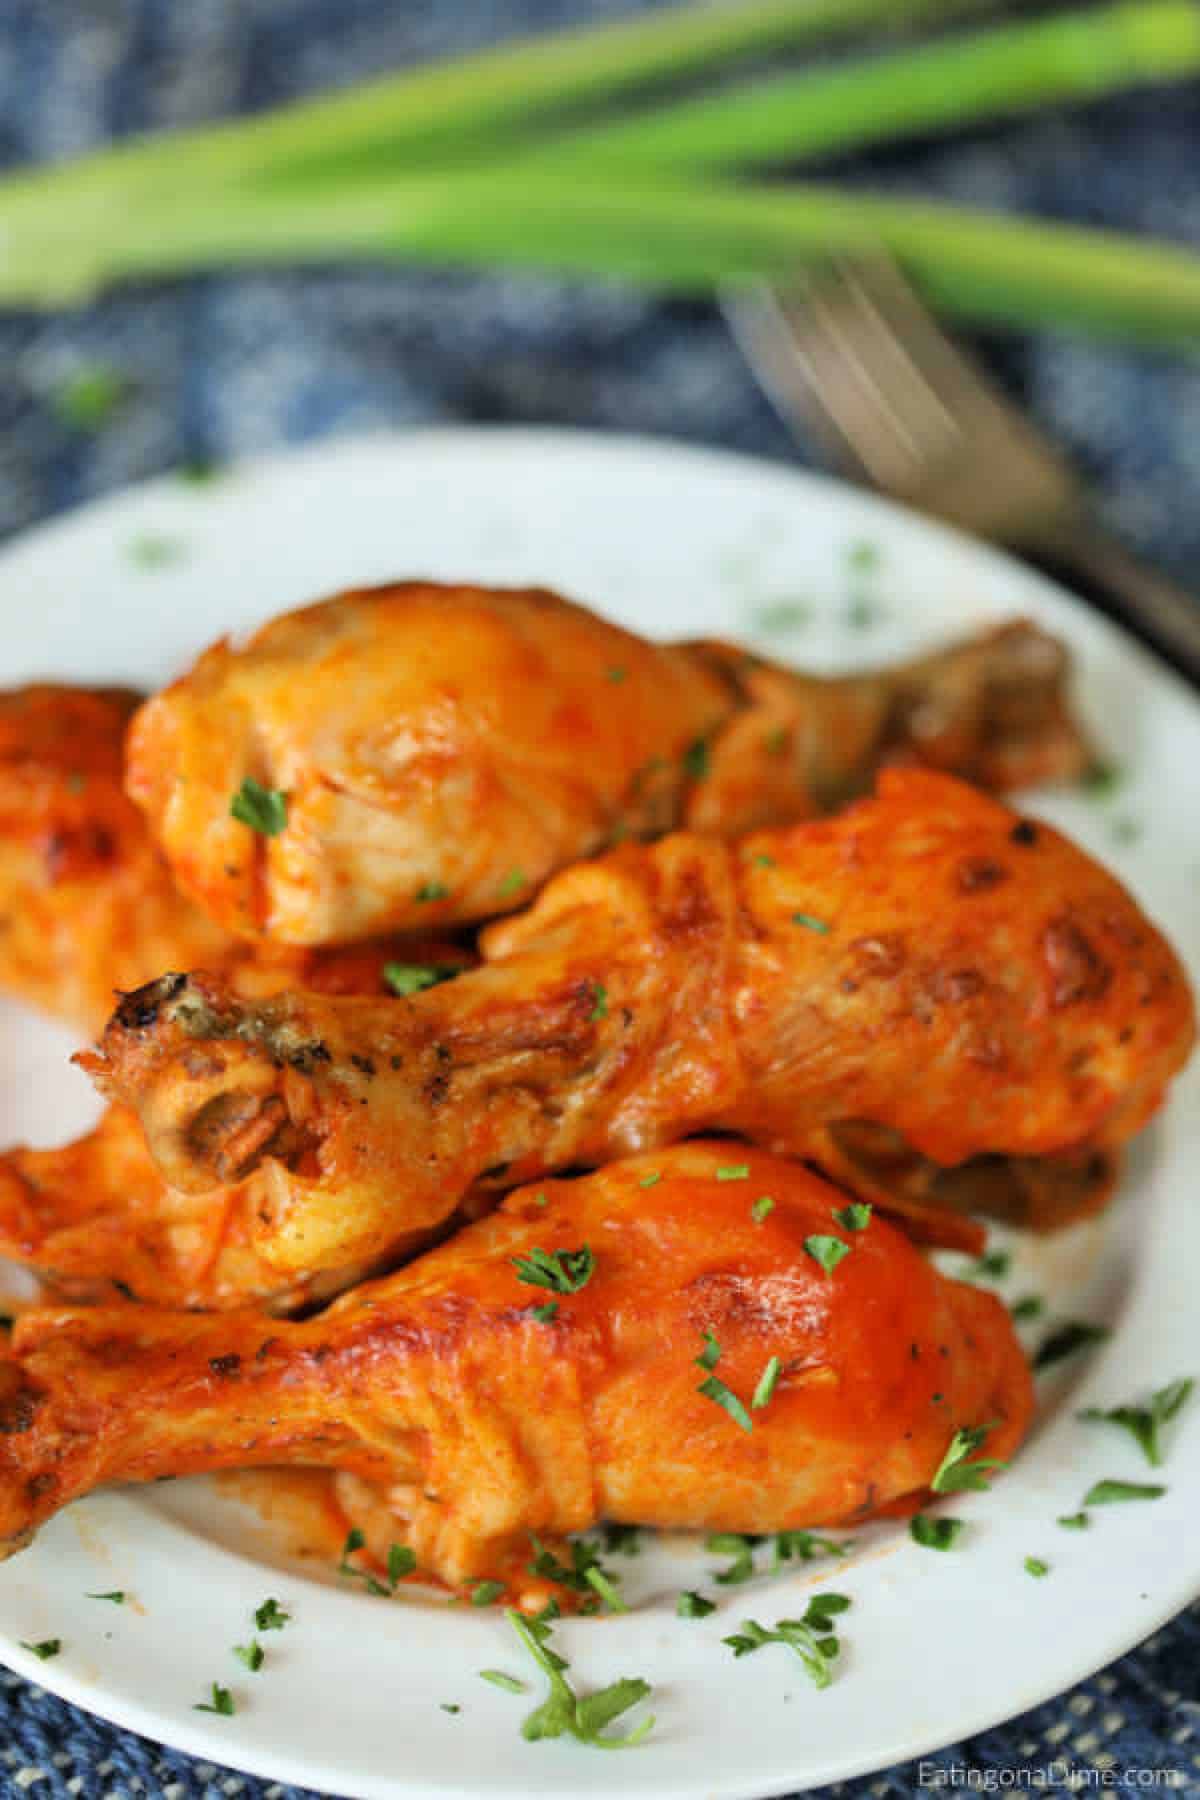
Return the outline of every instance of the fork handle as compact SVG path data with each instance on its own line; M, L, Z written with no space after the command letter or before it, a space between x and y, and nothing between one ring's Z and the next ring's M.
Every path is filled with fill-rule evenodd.
M1153 647L1195 684L1200 687L1200 596L1193 595L1133 556L1120 542L1085 517L1056 535L1046 550L1046 561L1067 573L1103 611Z

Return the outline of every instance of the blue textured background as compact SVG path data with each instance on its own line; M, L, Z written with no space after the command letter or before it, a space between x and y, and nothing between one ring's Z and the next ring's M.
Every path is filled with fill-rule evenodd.
M331 434L437 420L515 419L656 432L801 459L750 382L713 311L596 284L359 269L210 279L134 292L67 316L0 315L0 535L189 457L226 458ZM0 162L61 158L129 131L204 120L528 30L633 11L630 0L0 0ZM1200 245L1200 108L1195 92L1146 95L830 166L845 179L943 194L960 200L1148 231ZM1112 524L1138 546L1200 588L1200 363L1048 337L990 340L982 349L1007 382L1083 461L1105 499ZM1065 1759L1085 1768L1177 1770L1176 1792L1200 1792L1200 1613L1192 1611L1075 1692L933 1760L968 1764L980 1785L1020 1766ZM189 1760L93 1720L12 1676L0 1675L0 1800L25 1796L235 1796L256 1800L292 1792ZM98 435L71 429L54 402L74 375L102 362L128 379L128 398ZM918 1791L915 1765L846 1788L890 1800ZM986 1620L963 1620L965 1654Z

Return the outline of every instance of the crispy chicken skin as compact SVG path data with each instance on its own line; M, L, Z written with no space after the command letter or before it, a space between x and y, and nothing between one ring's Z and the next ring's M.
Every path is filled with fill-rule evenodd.
M1065 658L1056 643L1027 623L1010 624L904 669L828 682L789 673L724 644L652 645L546 590L501 590L408 583L346 593L273 620L237 648L222 640L138 712L129 735L127 782L181 884L228 932L300 946L347 942L373 934L481 919L523 905L551 873L624 837L652 837L682 826L726 836L828 810L864 788L881 760L912 757L997 786L1079 772L1086 752L1063 702ZM231 818L230 801L247 777L287 795L287 827L270 838Z
M687 834L623 848L557 877L528 912L484 933L485 966L406 1002L291 994L248 1006L215 980L170 976L130 997L112 1018L99 1054L81 1058L105 1093L139 1109L151 1149L171 1183L192 1192L266 1171L265 1193L246 1234L282 1274L382 1256L395 1236L435 1223L480 1179L511 1185L720 1127L844 1173L864 1124L930 1167L928 1196L883 1182L875 1197L944 1242L978 1243L978 1226L950 1211L922 1210L926 1198L972 1208L971 1159L982 1159L979 1204L1020 1193L1041 1158L1051 1186L1108 1187L1116 1149L1148 1120L1193 1043L1193 1001L1176 956L1116 880L1059 835L949 777L912 770L885 772L876 795L836 817L727 843ZM952 1193L936 1191L943 1171L954 1170Z
M180 893L139 812L123 791L123 738L139 697L128 692L41 685L0 694L0 988L92 1033L111 1012L114 989L135 987L166 966L225 968L236 951L234 941Z
M487 1575L522 1599L532 1533L551 1540L604 1519L654 1526L758 1532L847 1523L919 1507L957 1429L991 1423L983 1455L1007 1459L1031 1417L1031 1378L1005 1309L994 1296L940 1276L898 1230L876 1216L830 1275L804 1251L806 1236L838 1230L831 1215L845 1197L800 1166L725 1142L696 1142L511 1194L498 1212L386 1280L361 1287L309 1322L268 1322L252 1312L206 1317L132 1308L27 1312L16 1324L10 1357L0 1361L0 1546L18 1549L55 1510L98 1485L249 1464L311 1464L342 1471L385 1499L393 1535L408 1540L423 1570L453 1584ZM533 1316L551 1296L521 1281L514 1258L587 1245L595 1264L581 1290L559 1295L552 1319ZM719 1343L718 1376L747 1406L770 1357L780 1358L778 1382L747 1432L699 1389L706 1331ZM749 1169L745 1181L717 1178L733 1155ZM765 1193L776 1205L756 1223L750 1205Z

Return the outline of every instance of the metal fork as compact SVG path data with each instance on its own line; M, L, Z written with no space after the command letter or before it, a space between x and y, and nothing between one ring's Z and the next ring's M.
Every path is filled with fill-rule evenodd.
M834 463L908 505L1041 560L1081 582L1088 595L1200 685L1200 601L1138 561L1099 525L1082 482L1065 458L943 332L893 263L882 255L836 266L805 282L787 286L756 280L729 287L721 297L725 315L759 382L789 427L809 428L824 443Z

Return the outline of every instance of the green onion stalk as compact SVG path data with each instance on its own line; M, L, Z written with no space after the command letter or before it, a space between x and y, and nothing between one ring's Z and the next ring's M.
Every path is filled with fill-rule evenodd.
M575 111L675 81L691 80L737 61L871 29L911 28L995 10L996 0L728 0L724 4L678 5L624 22L532 39L364 83L346 92L290 104L257 116L193 130L135 138L83 159L24 172L0 182L0 262L12 262L11 278L0 267L0 299L50 307L85 297L110 279L104 240L119 235L129 214L173 214L263 182L302 187L314 178L353 180L383 166L399 170L486 156Z
M117 282L255 264L318 264L357 259L553 269L702 293L741 276L781 272L882 245L898 258L934 305L972 322L1080 328L1171 346L1200 343L1200 257L1167 244L813 184L742 185L713 169L823 153L892 132L943 128L1052 99L1076 98L1200 68L1200 20L1189 0L1148 0L1020 24L660 109L654 114L547 140L544 130L581 106L833 30L897 19L929 23L975 7L869 0L757 0L740 8L675 8L629 24L511 47L206 131L145 141L0 184L0 305L55 306ZM510 136L540 120L543 138L533 150Z
M134 279L240 266L368 260L545 269L625 279L683 293L707 293L720 283L762 273L780 273L883 246L901 262L934 305L965 320L1022 327L1074 326L1154 344L1200 345L1200 258L1167 244L914 200L869 196L819 184L745 188L734 183L650 177L595 184L561 172L524 170L519 184L504 169L422 173L304 196L251 194L126 228L108 247L106 279ZM13 271L0 269L0 298Z
M1178 80L1200 72L1200 10L1192 0L1123 0L1117 4L997 27L812 73L794 73L658 108L635 117L597 125L539 143L530 154L598 169L616 164L695 171L812 159L903 136L949 131L1058 104L1089 101L1145 83Z

